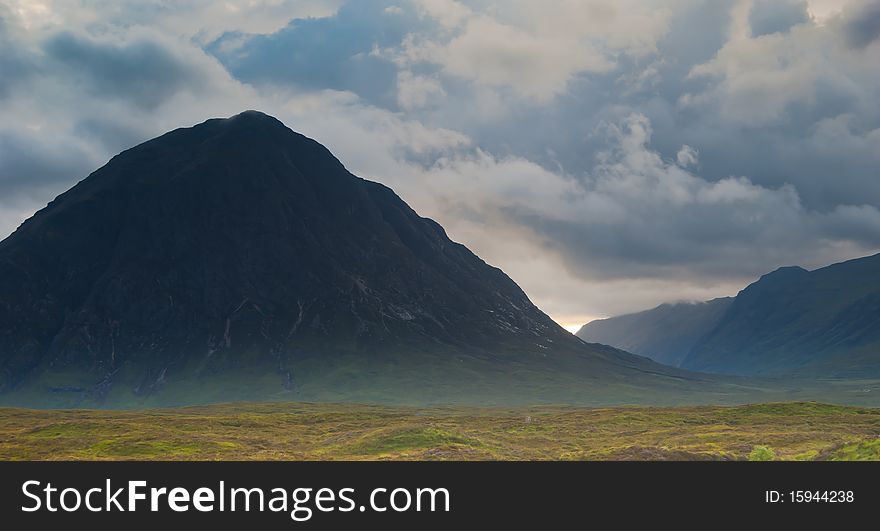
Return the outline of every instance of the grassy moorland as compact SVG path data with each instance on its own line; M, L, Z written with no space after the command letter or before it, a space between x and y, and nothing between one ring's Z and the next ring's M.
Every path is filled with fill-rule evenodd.
M662 408L635 407L591 408L548 406L529 408L410 408L328 404L274 403L266 404L236 404L142 411L0 409L0 460L82 460L372 460L395 459L426 460L694 460L702 459L765 460L880 460L880 409L801 403Z

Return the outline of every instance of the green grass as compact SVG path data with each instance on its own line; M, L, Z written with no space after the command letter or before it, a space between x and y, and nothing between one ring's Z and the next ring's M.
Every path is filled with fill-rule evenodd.
M456 449L479 446L479 442L448 431L431 427L412 427L410 428L398 429L376 435L370 434L362 441L349 447L348 451L355 455L374 456L399 455L403 453L433 449Z
M756 446L750 453L748 457L748 461L773 461L776 457L775 452L771 449L765 446Z
M136 459L163 459L186 458L194 456L216 447L216 443L208 443L195 441L182 443L173 441L139 440L127 438L118 438L99 442L88 449L88 453L98 456L105 456L109 458Z
M566 406L497 408L451 407L404 407L276 402L272 403L246 403L137 411L0 409L0 460L383 460L850 460L880 460L880 409L838 406L802 402L732 406L586 408Z
M873 440L847 445L836 451L831 458L832 460L853 461L880 461L880 438Z

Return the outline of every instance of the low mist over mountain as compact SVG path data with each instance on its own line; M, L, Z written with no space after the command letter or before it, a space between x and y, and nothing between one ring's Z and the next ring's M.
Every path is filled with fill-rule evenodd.
M664 364L678 367L696 343L712 330L732 302L734 298L719 298L708 302L663 304L654 309L607 319L595 320L585 325L577 332L577 336L586 341L611 345L647 357Z
M506 400L606 402L627 401L708 385L706 380L609 347L583 344L541 312L509 277L451 240L436 222L420 217L389 188L351 175L327 149L264 114L252 111L168 133L124 152L39 211L0 245L0 399L9 404L103 404L184 403L245 399L291 399L417 402L492 401L499 392Z
M734 299L720 299L697 305L665 305L650 311L590 323L577 334L584 339L603 342L647 356L659 361L691 370L727 374L776 376L793 375L820 377L880 377L880 254L809 271L798 267L785 267L766 275L740 292Z

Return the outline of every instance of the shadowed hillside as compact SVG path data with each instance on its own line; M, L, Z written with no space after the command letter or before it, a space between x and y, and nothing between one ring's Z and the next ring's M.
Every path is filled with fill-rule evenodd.
M616 349L582 343L542 313L510 278L449 238L436 222L419 216L388 187L353 176L327 149L262 113L249 111L228 119L213 119L191 128L179 129L123 152L34 215L0 245L0 402L44 406L182 404L237 400L274 400L295 397L386 402L483 400L613 402L675 400L682 393L719 391L708 378L671 369Z
M880 254L833 265L813 271L795 267L783 268L765 276L740 292L716 327L697 343L681 364L685 368L723 373L773 375L796 374L827 377L874 377L880 374Z

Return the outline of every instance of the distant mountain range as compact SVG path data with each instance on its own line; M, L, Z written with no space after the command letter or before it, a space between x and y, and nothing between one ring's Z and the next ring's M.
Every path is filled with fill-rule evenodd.
M611 347L587 344L566 332L536 307L510 278L449 238L438 223L419 216L388 187L353 176L327 149L262 113L249 111L228 119L213 119L191 128L179 129L123 152L41 210L0 243L0 403L30 405L110 405L171 404L241 400L288 399L412 403L469 401L614 403L679 400L680 393L717 392L711 378L674 369Z
M648 357L663 364L679 367L695 344L716 325L734 299L731 297L715 299L707 302L663 304L653 309L637 313L593 321L583 327L577 332L577 336L587 341L611 345L633 353Z
M734 299L718 299L706 303L666 305L644 312L591 322L576 334L586 341L599 341L635 352L664 363L691 370L727 374L778 376L793 375L824 377L880 377L880 254L849 261L810 271L797 267L782 268L764 276L743 290Z

